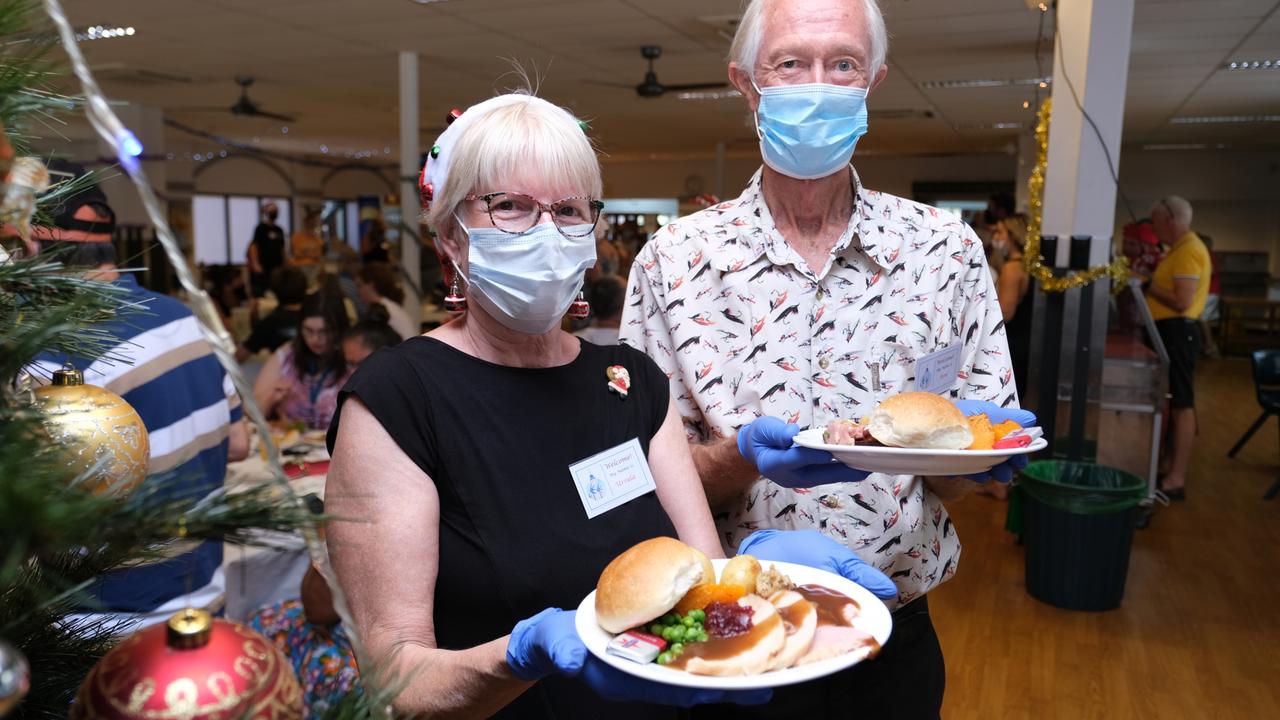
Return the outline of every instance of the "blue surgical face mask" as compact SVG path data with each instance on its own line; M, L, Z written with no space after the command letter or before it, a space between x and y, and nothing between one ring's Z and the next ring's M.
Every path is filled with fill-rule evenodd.
M524 233L513 234L494 228L463 228L469 238L468 261L468 302L475 302L503 325L518 332L541 335L557 327L582 286L585 271L596 263L595 237L586 226L569 228L570 232L583 233L585 237L570 238L562 234L554 223L546 222L535 226Z
M760 96L756 119L764 162L778 172L793 178L805 180L827 177L850 163L858 139L868 130L866 101L867 89L815 83L758 88L752 83Z

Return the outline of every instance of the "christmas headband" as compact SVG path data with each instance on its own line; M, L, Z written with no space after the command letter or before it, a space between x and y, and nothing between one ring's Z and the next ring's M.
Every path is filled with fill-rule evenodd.
M512 93L494 97L472 106L464 112L456 108L451 109L446 120L448 126L432 147L422 169L419 180L421 207L424 212L429 208L436 190L443 187L446 180L454 149L458 140L472 124L499 108L522 103L544 106L564 115L578 124L585 133L587 126L586 122L577 120L565 110L547 101L532 95L523 93Z

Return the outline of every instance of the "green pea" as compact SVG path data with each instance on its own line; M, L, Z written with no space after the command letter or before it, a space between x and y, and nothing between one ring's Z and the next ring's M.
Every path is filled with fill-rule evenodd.
M660 622L664 625L672 625L678 622L679 618L676 614L672 613L668 613L660 618L659 622Z
M708 642L709 636L704 629L696 634L696 642Z
M674 627L670 626L665 626L661 633L661 637L665 640L669 642L673 640Z
M679 655L683 652L684 646L682 643L674 643L669 647L668 651L673 657Z
M695 620L691 616L687 616L681 619L681 624L686 627L690 627L695 624Z
M706 615L705 611L702 609L693 609L689 614L694 620L700 623L705 621Z
M663 665L669 664L672 660L672 655L668 652L662 652L657 656L657 660L658 664Z
M672 640L675 642L683 642L687 634L687 630L682 626L678 625L672 627Z
M648 631L649 633L657 636L661 636L663 628L661 624L655 622L648 627Z

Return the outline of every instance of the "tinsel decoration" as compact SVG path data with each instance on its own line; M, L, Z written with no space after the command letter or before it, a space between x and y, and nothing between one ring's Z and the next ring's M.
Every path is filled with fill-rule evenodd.
M145 424L134 408L119 396L106 389L85 383L81 372L69 365L53 373L53 383L35 389L34 394L45 416L45 425L50 436L61 445L66 458L67 478L81 477L85 487L96 494L128 492L139 485L147 475L149 456L149 440Z
M30 669L26 659L19 651L7 642L0 640L0 718L6 717L23 699L30 687Z
M71 709L70 720L297 720L303 716L302 692L291 666L269 640L241 625L212 617L208 612L189 608L174 614L165 624L158 624L135 633L113 648L87 676Z
M1044 292L1061 292L1086 286L1108 275L1112 280L1112 292L1117 293L1124 289L1130 274L1127 258L1120 256L1108 265L1101 265L1060 277L1054 274L1041 254L1041 230L1043 214L1043 197L1047 164L1049 129L1051 110L1051 98L1046 98L1039 109L1035 135L1037 150L1037 160L1028 180L1029 198L1028 227L1023 259L1025 268Z

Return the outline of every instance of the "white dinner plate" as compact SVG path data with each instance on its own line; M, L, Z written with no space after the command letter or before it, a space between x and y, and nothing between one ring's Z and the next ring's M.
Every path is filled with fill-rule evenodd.
M1027 447L986 450L945 450L890 447L877 445L846 445L828 444L823 441L824 428L813 428L799 432L793 442L802 447L828 451L838 460L852 468L869 472L903 475L949 476L974 474L986 471L1013 456L1038 452L1046 447L1047 443L1039 434L1039 428L1027 428L1035 437Z
M688 687L726 690L768 688L804 682L837 672L860 662L869 655L869 649L856 651L840 656L800 666L753 675L725 677L698 675L652 663L642 664L606 653L607 645L614 636L597 625L595 610L595 591L591 591L579 605L576 616L576 629L590 652L605 663L628 674L666 684ZM824 570L783 562L761 561L765 569L772 565L798 585L817 584L843 593L857 602L861 610L853 626L872 636L882 646L888 640L892 626L891 614L885 604L867 590L847 579ZM712 560L718 574L729 560Z

